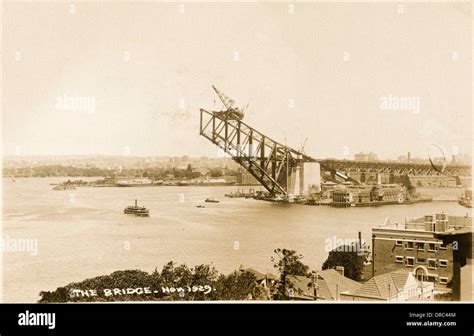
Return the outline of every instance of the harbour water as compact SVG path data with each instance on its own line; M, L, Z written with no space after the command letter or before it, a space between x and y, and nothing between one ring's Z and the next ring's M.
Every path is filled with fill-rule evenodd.
M38 245L37 254L24 252L3 252L3 302L36 302L41 290L53 290L60 286L120 270L138 269L150 272L170 261L185 263L189 266L212 263L221 273L229 273L243 265L264 272L275 272L270 259L275 248L295 249L304 256L303 262L313 269L319 269L327 257L328 242L340 239L355 239L360 230L364 240L370 245L371 229L384 223L388 216L392 222L404 223L405 217L417 217L443 211L451 215L471 215L471 211L453 202L437 202L364 208L334 208L323 206L292 205L238 198L225 198L223 194L236 191L238 187L193 187L99 188L80 187L75 190L54 191L50 183L61 183L65 178L21 178L13 182L3 182L3 236L12 239L37 239ZM123 208L134 203L135 198L142 205L150 209L150 218L123 214ZM221 203L203 203L207 197L218 199ZM196 208L201 203L206 208Z

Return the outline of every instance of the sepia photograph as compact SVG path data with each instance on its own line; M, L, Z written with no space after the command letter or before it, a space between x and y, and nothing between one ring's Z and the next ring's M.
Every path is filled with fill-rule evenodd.
M450 304L473 302L472 237L472 166L473 136L472 89L472 5L471 1L425 2L262 2L6 1L1 4L2 48L2 178L0 260L0 303L44 304L53 303L194 303L213 302L288 304L292 303L350 305L356 310L365 303L438 303ZM54 316L36 314L30 309L18 314L18 325L55 329ZM411 313L405 319L428 326L456 326L447 308L436 319Z

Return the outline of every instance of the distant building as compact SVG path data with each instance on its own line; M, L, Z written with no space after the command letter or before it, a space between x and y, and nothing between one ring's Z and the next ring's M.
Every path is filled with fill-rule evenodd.
M409 182L411 186L418 187L457 187L457 182L456 178L452 176L424 175L408 175Z
M436 292L453 292L453 296L457 299L471 299L472 280L468 283L461 283L462 273L471 272L472 264L472 218L449 216L445 214L435 214L407 221L403 226L398 224L372 229L372 258L373 276L400 270L405 270L413 273L417 279L433 283Z
M260 185L260 184L251 174L246 171L245 171L242 170L238 172L236 176L236 184L239 185Z
M424 197L432 197L435 201L437 200L456 201L462 194L464 190L461 185L461 181L458 177L448 176L409 175L407 175L408 183L414 192Z
M462 186L463 187L468 188L472 188L472 180L471 176L459 176L457 177L458 181L458 184Z
M399 162L409 162L407 158L407 156L403 155L399 155L401 156L397 156L399 157L397 158Z
M376 161L378 160L377 155L371 152L367 154L368 153L363 153L361 152L354 155L354 160L357 161Z
M341 293L340 297L342 301L393 301L397 302L416 301L429 301L433 299L434 295L434 283L418 281L412 273L405 270L399 270L393 272L381 274L373 277L357 289L348 291Z

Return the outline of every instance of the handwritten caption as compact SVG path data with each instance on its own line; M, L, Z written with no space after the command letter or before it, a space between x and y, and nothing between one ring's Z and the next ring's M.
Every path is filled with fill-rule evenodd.
M149 287L123 288L104 289L100 290L89 289L85 290L79 289L71 289L69 293L71 297L75 298L78 297L91 297L106 296L104 297L127 295L142 295L165 294L172 294L176 293L180 295L184 295L187 293L199 293L208 294L216 290L209 285L195 285L197 286L175 287L171 287L165 286L154 290Z

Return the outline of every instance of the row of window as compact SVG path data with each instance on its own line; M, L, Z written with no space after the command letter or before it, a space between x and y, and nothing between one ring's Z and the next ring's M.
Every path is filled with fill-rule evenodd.
M426 265L430 269L435 269L439 267L440 267L444 268L448 266L448 260L442 259L436 260L438 259L424 258L417 258L406 256L408 257L400 256L396 256L394 260L398 263L404 263L405 265L406 266L411 267L415 265L415 261L417 265L418 264Z
M406 241L404 245L402 240L397 240L395 244L397 246L404 246L405 248L407 250L413 250L416 248L417 251L425 251L425 249L430 252L435 252L439 249L442 250L446 250L446 246L442 244L441 245L433 243L416 242L412 241Z
M433 276L427 275L418 275L417 278L419 281L436 282L437 282L437 278ZM447 284L448 282L448 278L446 277L439 277L439 283L442 284Z

